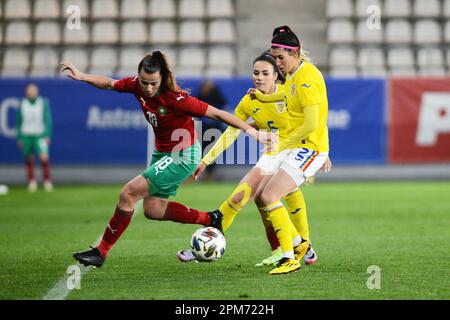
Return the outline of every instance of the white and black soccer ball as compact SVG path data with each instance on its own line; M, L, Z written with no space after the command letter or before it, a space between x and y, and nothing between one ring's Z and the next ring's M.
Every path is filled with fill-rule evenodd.
M191 249L198 261L206 262L210 262L214 261L218 259L224 254L226 247L226 241L224 235L217 229L213 227L205 227L199 229L195 231L191 238L191 244L190 242Z

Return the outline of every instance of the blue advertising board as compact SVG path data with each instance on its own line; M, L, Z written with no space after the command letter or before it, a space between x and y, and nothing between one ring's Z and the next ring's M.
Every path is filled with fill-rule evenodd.
M15 116L17 108L24 94L25 86L31 81L37 84L40 90L40 94L50 101L53 119L53 135L51 140L50 153L52 164L87 165L141 164L146 163L148 150L147 145L147 124L138 103L132 94L123 94L108 90L99 90L87 84L67 79L22 79L0 79L0 164L17 164L23 161L15 140ZM327 79L329 107L330 156L335 164L365 164L386 163L385 107L385 81L381 79ZM254 164L260 152L256 144L251 142L248 137L241 135L236 144L217 163ZM251 79L246 77L234 79L217 79L216 83L226 97L228 111L233 112L234 108L251 85ZM188 89L195 95L201 83L201 79L183 79L178 82L182 87ZM242 146L246 149L243 153Z

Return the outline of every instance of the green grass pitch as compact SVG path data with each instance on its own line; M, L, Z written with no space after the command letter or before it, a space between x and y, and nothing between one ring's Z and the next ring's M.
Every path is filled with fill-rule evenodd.
M268 275L270 267L253 267L256 263L269 254L270 250L266 240L263 227L254 204L248 205L226 234L228 250L218 262L181 264L175 257L176 251L187 246L191 235L199 226L147 220L140 210L130 226L110 253L103 267L84 274L80 282L81 288L70 292L66 299L155 299L159 300L206 299L249 299L253 300L268 299L450 299L450 200L450 182L319 183L302 189L307 202L312 241L319 258L315 266L303 266L297 273L275 276ZM120 186L56 186L56 191L50 194L40 190L32 195L23 188L12 188L7 196L0 196L0 299L42 299L74 263L72 251L87 249L102 233L115 207ZM176 200L192 207L207 210L215 209L234 188L235 184L198 184L180 186ZM377 266L381 269L379 289L368 289L368 266Z

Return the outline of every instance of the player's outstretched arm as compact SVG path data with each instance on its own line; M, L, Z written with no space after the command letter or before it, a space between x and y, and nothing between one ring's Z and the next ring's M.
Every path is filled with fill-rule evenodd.
M61 68L61 72L68 71L67 76L75 80L82 81L86 82L98 88L103 89L108 89L110 90L114 88L114 84L115 80L105 76L89 74L81 72L77 69L73 63L69 62L63 62L60 64Z
M259 131L247 123L235 116L225 111L221 110L209 105L205 115L206 116L212 119L217 120L224 122L233 127L238 128L245 132L245 133L261 143L278 143L277 135L274 135L269 132L263 131Z

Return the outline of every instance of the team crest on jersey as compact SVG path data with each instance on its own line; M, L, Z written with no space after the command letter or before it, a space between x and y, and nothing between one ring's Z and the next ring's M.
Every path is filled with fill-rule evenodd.
M296 95L295 94L296 86L295 84L292 84L290 90L291 97L292 96Z
M159 104L158 110L158 114L162 116L163 116L167 114L167 110L164 106L160 105Z
M285 110L286 108L284 107L286 107L284 102L276 102L276 109L281 115Z

